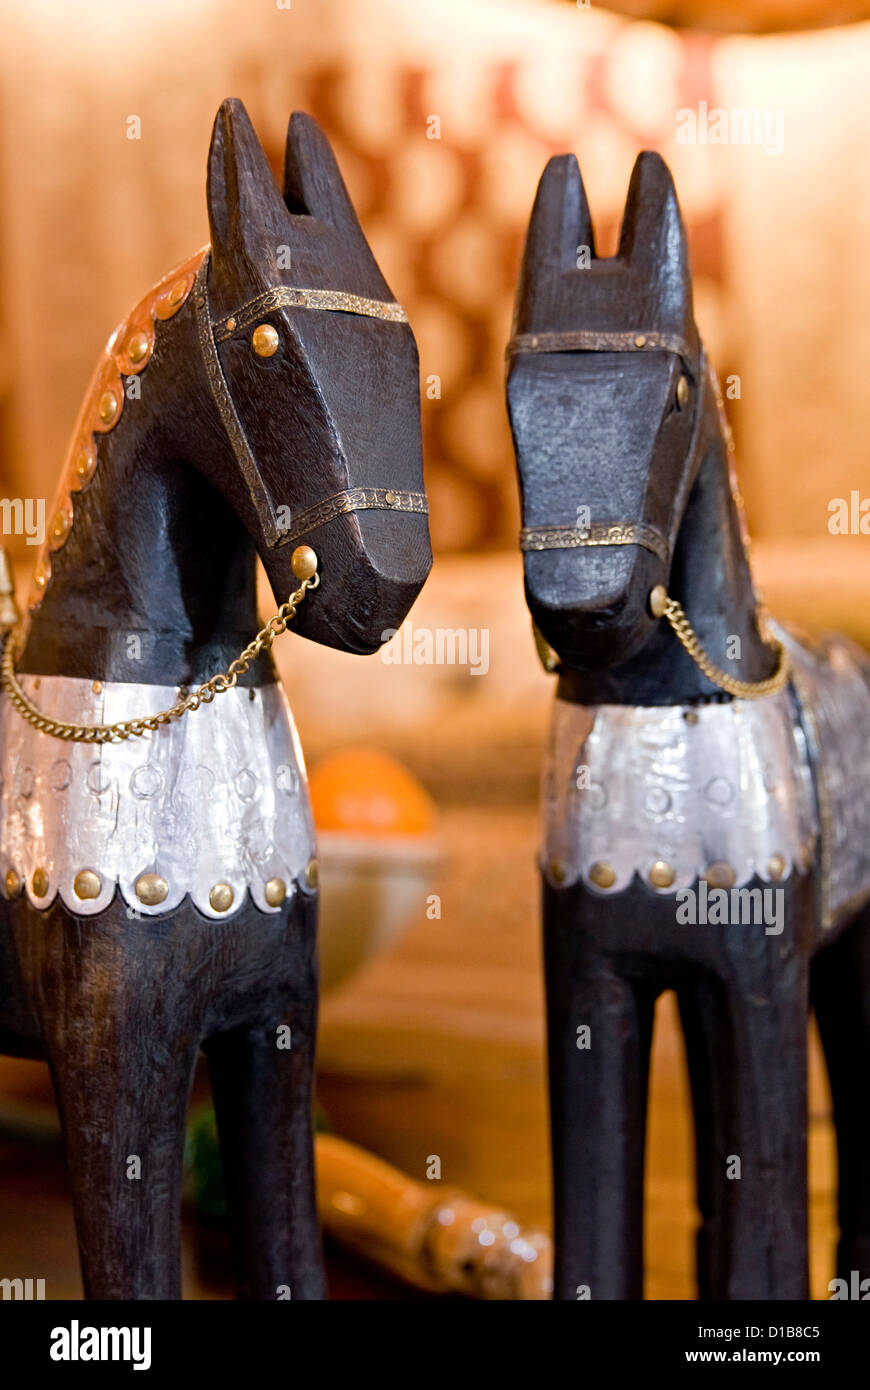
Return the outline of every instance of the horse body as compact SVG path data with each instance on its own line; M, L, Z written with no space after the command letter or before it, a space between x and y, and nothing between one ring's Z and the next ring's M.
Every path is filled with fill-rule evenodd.
M413 336L374 263L326 141L307 117L291 119L283 197L242 107L228 101L217 116L209 160L210 247L170 273L132 312L108 342L77 424L25 627L15 635L19 690L49 720L96 726L143 719L170 708L237 658L256 632L255 560L259 554L280 604L301 587L293 556L299 540L316 549L320 585L302 584L294 627L305 636L358 653L378 650L384 630L400 624L431 563L421 475L417 357ZM208 1056L218 1120L238 1283L243 1297L317 1299L325 1294L314 1194L311 1104L317 1008L316 929L317 871L304 765L290 711L267 649L197 708L137 737L105 742L63 741L23 718L6 691L0 700L0 857L5 887L0 953L0 1038L7 1051L48 1060L63 1124L86 1295L95 1298L174 1298L180 1295L180 1182L187 1099L200 1046Z
M718 387L694 325L685 235L670 175L657 155L641 155L632 178L618 256L579 268L577 246L595 246L577 161L555 158L544 173L531 219L509 354L508 399L522 490L526 593L547 665L559 675L544 786L543 898L555 1203L557 1298L643 1297L643 1180L647 1083L655 1000L668 987L678 993L695 1115L699 1294L718 1299L807 1297L806 1028L813 1000L829 1064L839 1142L841 1238L837 1271L866 1270L870 1256L870 1119L864 1097L870 1070L870 937L868 929L870 662L844 638L810 644L766 621L751 582L742 509ZM688 646L665 619L660 595L677 601L692 627ZM776 643L787 653L789 680L780 679Z

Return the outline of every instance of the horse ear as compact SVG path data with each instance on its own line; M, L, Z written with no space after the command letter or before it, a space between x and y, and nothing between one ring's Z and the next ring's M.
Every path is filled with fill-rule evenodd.
M284 201L291 214L308 215L337 229L347 231L365 240L329 141L315 120L301 112L293 112L288 126L284 171Z
M513 332L522 332L550 322L557 313L565 289L564 272L577 272L579 266L578 249L587 246L591 257L595 255L594 239L590 211L576 157L572 154L551 157L540 179L528 227L514 305Z
M620 257L651 280L659 282L691 299L691 280L687 237L672 175L658 152L644 151L637 157L631 177L622 224L619 252Z
M578 247L587 246L591 255L595 255L592 222L584 187L576 157L572 154L551 157L540 179L528 227L524 255L524 272L529 275L539 275L548 271L558 274L567 269L577 269Z
M227 262L236 263L247 254L256 261L256 249L263 241L280 242L286 234L286 210L264 152L242 103L236 99L227 99L221 104L214 123L208 161L207 200L213 257L216 263Z

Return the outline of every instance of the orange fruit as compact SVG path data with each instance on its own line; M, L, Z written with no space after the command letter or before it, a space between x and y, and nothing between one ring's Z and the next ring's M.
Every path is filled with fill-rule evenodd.
M310 790L315 823L318 829L358 833L362 835L425 835L432 831L435 820L434 803L418 779L393 757L374 748L351 747L329 755L317 764L310 777Z

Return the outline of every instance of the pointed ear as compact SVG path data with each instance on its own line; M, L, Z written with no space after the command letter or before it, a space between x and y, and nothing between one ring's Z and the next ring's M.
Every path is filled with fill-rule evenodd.
M284 199L288 210L293 214L306 214L341 231L346 231L365 240L330 144L320 127L312 118L301 112L293 112L288 127L284 173Z
M576 157L572 154L551 157L540 179L528 228L524 254L523 270L526 275L536 276L547 271L556 273L577 268L577 251L579 246L589 246L591 256L595 255L593 228L587 199Z
M659 153L646 151L638 156L631 177L621 230L619 256L651 280L669 285L674 293L680 289L691 297L691 280L687 236L671 173Z
M227 99L221 105L214 124L208 161L207 200L213 257L216 263L236 261L247 252L253 257L254 248L263 243L264 235L273 242L281 240L281 228L286 229L286 210L264 152L242 103L236 99Z

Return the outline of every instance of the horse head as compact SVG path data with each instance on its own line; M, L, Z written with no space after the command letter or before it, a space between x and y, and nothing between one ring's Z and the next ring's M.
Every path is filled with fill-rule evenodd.
M223 448L198 463L239 514L253 538L277 600L284 600L298 583L291 559L301 545L315 549L321 581L316 600L303 605L293 627L303 635L331 646L365 654L379 649L384 632L399 626L430 571L431 555L422 475L418 359L414 335L381 274L359 224L327 139L311 119L295 112L288 128L283 195L242 104L232 99L222 104L214 126L208 165L208 207L212 245L194 291L209 384L234 461Z
M591 218L577 162L573 155L551 158L541 178L529 226L518 289L507 379L507 397L522 494L525 586L528 604L538 629L566 664L579 670L601 670L622 663L641 649L657 625L648 600L654 587L668 585L675 542L698 464L697 438L704 387L703 354L694 320L686 235L671 175L658 154L647 152L639 156L631 178L617 255L609 258L596 255Z

